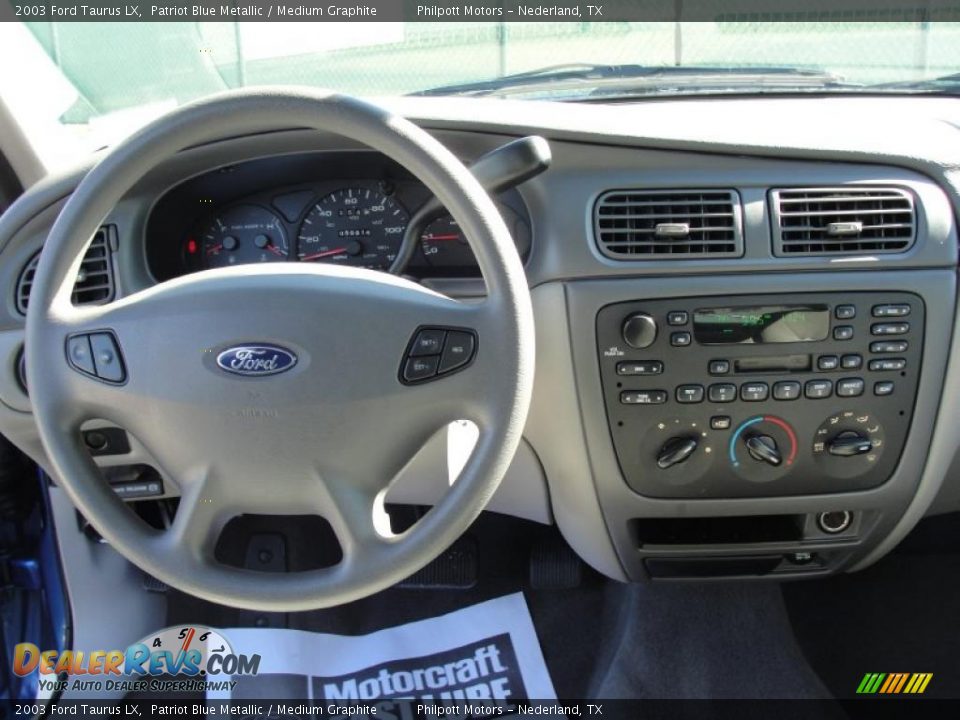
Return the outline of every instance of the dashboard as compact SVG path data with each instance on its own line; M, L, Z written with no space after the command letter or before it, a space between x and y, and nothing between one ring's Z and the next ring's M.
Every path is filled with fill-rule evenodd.
M613 578L803 578L867 567L892 549L924 515L960 509L960 458L952 398L960 394L960 335L957 331L960 102L933 98L692 99L621 105L562 105L501 100L412 98L393 101L392 109L416 121L467 163L518 136L537 133L549 140L554 160L550 170L496 199L523 258L535 312L537 353L534 395L522 444L489 509L556 525L575 551L594 568ZM236 264L321 261L384 270L391 264L408 222L431 194L391 160L340 138L292 128L273 128L186 150L144 178L107 217L78 297L107 302L189 273ZM19 374L31 262L85 167L37 185L0 217L0 288L8 300L0 309L0 431L49 470L32 418L28 389ZM447 217L426 227L406 274L440 292L466 299L484 294L483 281L460 229ZM119 438L116 448L90 448L109 482L127 500L177 496L179 489L136 438L96 422L83 430ZM393 502L430 505L448 488L448 451L462 440L453 428L412 463L390 492ZM113 278L103 291L96 271Z
M393 264L411 216L432 196L426 188L400 167L375 153L359 152L304 153L275 158L263 158L223 167L187 180L163 195L152 210L146 229L145 248L150 270L159 281L205 269L243 264L278 262L316 262L386 270ZM405 271L415 277L479 277L479 269L465 237L449 214L431 221L420 234L418 246ZM529 256L532 237L529 216L518 192L509 190L498 198L497 206L524 260Z

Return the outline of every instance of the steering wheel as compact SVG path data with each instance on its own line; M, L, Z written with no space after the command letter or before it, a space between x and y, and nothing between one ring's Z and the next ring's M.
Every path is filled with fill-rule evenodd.
M534 326L529 290L516 248L490 197L452 153L416 125L376 105L344 96L304 88L231 92L179 108L115 146L79 183L48 235L33 285L26 326L27 374L37 426L55 476L76 507L117 551L148 573L185 592L217 603L267 611L298 611L332 606L370 595L410 576L450 546L483 510L501 480L518 446L530 401L533 380ZM215 140L281 128L309 128L345 136L386 154L417 176L443 203L463 229L485 279L488 294L481 302L460 302L386 273L321 264L279 263L208 270L169 281L100 307L74 307L70 292L86 246L106 216L141 177L182 150ZM217 538L228 520L240 514L321 515L329 521L342 548L342 560L330 568L268 575L219 563L213 555ZM161 532L144 523L113 492L82 444L80 424L96 417L132 432L182 492L172 526ZM390 482L433 434L457 418L473 421L481 435L457 481L425 516L403 534L383 533L376 520Z

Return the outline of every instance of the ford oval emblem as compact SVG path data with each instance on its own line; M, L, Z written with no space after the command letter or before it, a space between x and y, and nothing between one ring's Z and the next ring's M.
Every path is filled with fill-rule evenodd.
M290 370L296 365L298 358L293 352L280 346L268 344L245 344L227 348L218 354L216 361L218 367L229 373L244 376L256 377L274 375Z

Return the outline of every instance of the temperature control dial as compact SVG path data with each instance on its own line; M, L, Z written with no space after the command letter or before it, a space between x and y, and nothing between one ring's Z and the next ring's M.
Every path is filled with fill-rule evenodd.
M738 474L754 482L768 482L782 477L792 466L796 460L798 451L797 436L792 426L780 417L769 415L758 415L745 420L731 433L727 451L729 461Z
M847 410L828 417L815 431L812 449L814 457L825 473L831 476L842 478L854 477L870 470L879 459L884 449L885 441L883 426L869 413Z

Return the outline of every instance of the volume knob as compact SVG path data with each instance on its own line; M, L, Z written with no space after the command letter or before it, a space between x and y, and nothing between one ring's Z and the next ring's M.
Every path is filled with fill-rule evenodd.
M624 322L622 329L623 340L630 346L634 348L640 349L648 347L655 341L657 334L657 325L655 320L649 315L645 313L636 313L629 316Z

